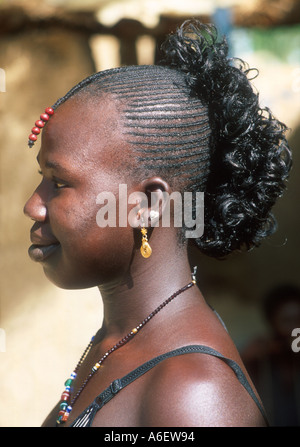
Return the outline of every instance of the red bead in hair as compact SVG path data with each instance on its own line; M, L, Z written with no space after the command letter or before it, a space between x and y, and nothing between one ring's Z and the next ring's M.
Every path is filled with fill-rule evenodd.
M49 115L53 115L54 114L54 110L52 108L48 107L45 109L45 113Z
M41 120L37 120L35 123L35 125L41 128L44 127L45 123Z
M49 119L49 115L45 113L44 113L40 115L41 120L46 121L50 120Z
M28 147L32 147L37 139L37 135L40 134L41 129L43 128L45 124L54 113L54 110L50 107L45 108L45 113L40 114L40 119L35 122L35 127L32 128L31 132L32 132L29 136Z

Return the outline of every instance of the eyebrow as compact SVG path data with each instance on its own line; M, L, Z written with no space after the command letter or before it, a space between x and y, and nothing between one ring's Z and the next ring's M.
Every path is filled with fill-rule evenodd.
M46 161L45 166L46 168L53 169L61 170L62 171L67 172L67 170L58 163L53 161ZM39 157L39 153L36 158L39 165L40 165Z

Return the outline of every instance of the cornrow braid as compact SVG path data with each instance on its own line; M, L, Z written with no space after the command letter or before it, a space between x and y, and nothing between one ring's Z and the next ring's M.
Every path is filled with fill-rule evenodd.
M191 98L191 89L187 86L186 77L182 72L160 66L129 66L96 73L83 81L68 92L66 96L57 101L53 107L55 109L61 104L79 92L87 92L92 95L107 93L123 104L122 110L123 124L126 130L127 140L132 146L141 169L166 175L168 179L180 176L185 180L185 188L189 188L189 178L192 173L199 172L191 178L201 180L200 189L203 185L208 173L207 167L209 163L209 141L211 132L208 115L208 108L202 104L199 98Z

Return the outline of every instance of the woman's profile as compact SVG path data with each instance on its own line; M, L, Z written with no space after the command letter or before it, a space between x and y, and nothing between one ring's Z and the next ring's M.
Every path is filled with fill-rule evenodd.
M226 41L219 42L215 27L188 20L163 43L164 59L159 65L121 67L96 73L78 84L43 113L29 135L29 147L41 138L41 144L37 157L42 177L41 182L24 207L25 214L32 219L30 257L42 265L45 275L58 287L74 289L98 286L103 302L103 320L101 328L92 338L57 399L58 403L45 420L44 426L160 427L233 426L263 426L267 424L262 405L232 340L215 312L209 307L196 284L196 273L188 258L188 246L193 243L206 255L221 259L233 252L258 246L263 239L275 231L276 223L270 210L283 192L290 168L290 153L285 136L286 126L275 119L269 110L262 108L248 78L249 70L245 63L228 58ZM182 200L182 212L169 197ZM203 230L192 232L191 223ZM197 265L197 275L201 275L201 265ZM204 195L204 210L200 200Z

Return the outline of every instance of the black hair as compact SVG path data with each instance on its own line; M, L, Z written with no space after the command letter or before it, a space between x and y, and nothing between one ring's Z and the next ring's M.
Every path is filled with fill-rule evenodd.
M84 80L55 103L54 109L71 97L81 92L98 95L108 92L124 105L122 109L128 139L135 151L139 166L148 173L164 173L168 179L177 180L183 184L186 191L205 193L205 210L204 235L194 241L203 253L217 258L221 258L236 250L251 249L276 230L276 222L271 211L276 199L282 195L291 166L291 155L285 135L287 129L285 125L274 118L269 109L259 107L259 96L254 90L248 77L251 71L245 62L228 57L228 47L225 39L219 41L216 27L193 20L188 20L174 33L169 36L163 45L164 59L157 65L121 67L97 73Z

